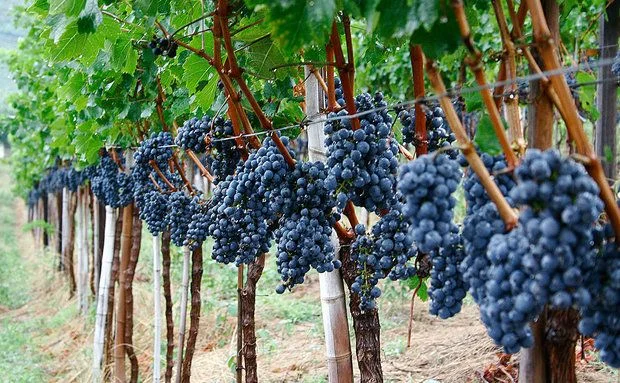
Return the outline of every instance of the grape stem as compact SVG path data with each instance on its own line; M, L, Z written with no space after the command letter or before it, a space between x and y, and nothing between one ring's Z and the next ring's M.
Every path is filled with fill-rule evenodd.
M158 175L166 184L171 190L171 191L175 191L177 190L174 186L166 177L162 172L159 167L156 161L154 160L150 160L149 163L153 168Z
M188 156L194 163L198 168L202 176L206 178L209 182L213 183L214 179L214 178L204 166L200 161L196 154L190 149L186 149L186 154L187 152Z
M561 107L565 113L564 119L569 137L574 142L577 152L591 160L585 165L587 171L600 188L600 195L605 205L605 209L609 220L614 230L616 242L620 244L620 209L617 204L614 194L608 183L600 160L596 155L584 130L564 74L550 76L551 85L557 94ZM527 5L530 11L535 40L538 46L539 51L546 70L553 70L561 67L558 57L554 49L554 43L541 4L539 0L527 0Z
M164 194L165 192L163 190L156 181L152 174L149 174L149 178L158 190L160 193Z
M174 164L175 167L180 175L190 194L194 195L194 191L191 185L191 184L187 178L183 169L180 165L175 151L173 154L172 160Z
M349 115L356 115L356 109L354 97L354 85L350 80L349 72L350 68L345 61L340 38L336 21L332 24L331 45L333 47L335 60L342 86L345 100L345 107ZM351 119L352 130L356 130L360 128L360 123L359 118L355 117Z
M312 66L310 66L310 70L313 75L314 75L321 87L325 93L328 93L328 87L323 78L316 67Z
M412 328L414 320L414 306L415 298L422 284L423 283L421 278L419 278L419 282L417 286L414 290L411 298L410 309L408 325L407 348L411 348Z
M406 159L410 161L414 159L414 155L401 144L399 142L398 147L399 145L399 151L404 155Z
M334 112L338 106L337 101L335 97L335 88L334 67L329 65L326 69L327 75L327 85L328 107L328 111ZM326 58L328 62L334 62L334 52L333 45L329 41L326 46Z
M156 79L157 86L157 90L158 94L155 101L156 103L156 109L158 117L162 125L163 132L168 132L169 128L165 121L163 107L163 103L167 100L163 90L159 76L157 76Z
M508 166L513 168L518 164L518 160L512 149L505 133L504 128L499 111L495 104L491 90L488 88L486 77L483 70L482 55L480 51L475 47L468 22L466 16L462 0L452 0L452 5L462 38L465 46L470 54L466 61L473 73L479 86L483 87L480 91L494 129L496 135L505 155Z
M345 37L345 41L347 52L347 64L350 82L353 87L355 83L355 70L353 48L351 30L351 24L349 16L344 13L342 17L342 21Z
M412 71L414 94L414 98L419 99L423 98L425 95L424 80L424 57L421 46L410 44L409 49ZM424 111L421 103L416 102L414 107L415 113L415 133L418 143L415 147L418 156L428 153L426 122L426 114Z
M516 213L508 203L489 173L474 147L459 119L449 97L446 94L446 88L440 76L434 61L428 60L426 64L426 70L431 83L436 93L442 95L439 100L449 124L461 147L461 150L473 171L478 175L480 181L491 200L496 206L500 215L508 230L510 230L516 226L518 221L518 217Z
M506 78L513 81L510 85L510 94L503 98L506 108L513 146L522 155L525 153L526 145L523 134L523 130L521 126L521 119L518 98L517 85L515 81L517 74L515 46L508 29L507 21L501 3L497 0L492 0L494 11L500 31L501 38L505 53L503 61L501 65L503 67Z

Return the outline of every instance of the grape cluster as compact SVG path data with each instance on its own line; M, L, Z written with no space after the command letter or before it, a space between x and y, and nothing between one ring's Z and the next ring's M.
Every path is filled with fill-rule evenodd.
M588 289L592 294L592 299L588 302L584 302L581 309L581 320L578 328L582 334L588 336L593 336L595 340L595 346L600 352L601 360L614 368L620 368L620 316L618 309L620 302L620 249L612 237L608 237L602 248L594 271L588 279L587 284ZM612 234L611 226L607 225L608 234Z
M91 176L91 188L98 199L108 206L115 208L125 206L133 201L134 183L130 174L120 171L119 167L110 154L106 150L101 157L100 162L92 172ZM123 156L119 153L118 158L122 160Z
M182 246L186 244L186 238L188 230L198 202L198 197L192 197L187 195L182 191L177 191L171 193L168 197L168 213L166 219L171 235L171 241L177 246Z
M194 206L194 210L188 228L185 241L185 245L189 247L191 251L199 248L206 239L208 235L209 222L209 206L203 203L196 203Z
M339 209L343 209L347 201L351 200L355 205L363 207L373 212L389 208L394 202L396 180L398 146L391 134L391 118L385 109L381 111L370 113L360 117L360 129L353 131L350 120L346 118L342 119L330 120L325 126L327 153L327 164L329 171L326 181L327 188L335 195ZM382 96L379 92L373 98L369 93L364 93L355 99L358 112L367 111L375 107L386 106ZM330 117L347 117L346 109L335 114L331 112Z
M154 161L162 173L176 189L181 189L183 184L179 174L171 172L168 162L173 156L172 146L173 142L172 135L168 132L152 133L149 138L141 142L139 147L134 154L135 165L132 171L132 176L135 184L134 191L134 197L139 209L142 210L145 205L144 199L148 192L153 191L168 191L169 187L153 168L150 162ZM141 214L148 214L145 211ZM153 184L153 179L157 185Z
M157 56L161 55L162 56L172 58L176 57L178 46L176 42L170 39L166 38L158 38L154 35L152 39L149 43L149 47L154 55Z
M234 176L229 176L218 184L213 198L214 204L206 218L209 225L208 234L213 237L214 241L212 256L217 262L228 263L235 261L237 265L244 263L251 263L259 255L268 251L273 234L272 226L277 220L276 214L270 207L270 196L274 189L281 187L284 183L288 165L272 139L268 137L257 151L251 154L245 162L238 167ZM282 141L284 145L288 145L288 139L283 136Z
M355 227L357 236L351 248L351 259L355 262L358 273L356 280L350 287L353 292L360 295L360 305L362 310L372 310L375 306L375 298L379 297L381 292L377 285L378 281L387 277L393 280L405 280L416 274L416 269L409 261L417 255L417 249L408 235L409 225L402 212L402 204L398 203L373 226L370 234L366 234L366 227L360 224Z
M486 273L490 264L486 256L487 247L492 235L505 233L506 228L495 205L489 198L477 175L469 169L463 183L467 206L466 215L464 220L462 233L465 253L465 257L460 266L460 270L475 301L479 303L484 299L485 291ZM503 195L506 197L516 184L512 173L506 172L507 166L503 155L491 156L486 153L482 153L481 158L488 171L494 176L494 180ZM467 163L461 155L459 159L463 166ZM507 197L507 202L511 203L511 199Z
M498 344L504 347L505 353L516 353L522 347L530 347L534 341L528 323L536 318L544 304L540 297L532 293L532 285L535 283L523 269L523 261L528 255L530 248L530 243L521 227L519 227L506 234L497 234L492 237L488 246L487 255L490 265L487 272L487 280L485 284L485 295L483 300L479 301L481 318L490 337Z
M340 267L340 261L334 260L335 254L331 239L332 227L339 216L332 213L335 203L324 183L327 173L323 163L319 162L298 162L293 170L287 176L287 181L282 188L274 190L270 197L272 209L280 214L279 226L275 231L275 237L278 244L277 255L277 266L283 282L276 291L281 293L295 285L303 283L305 275L311 268L315 268L318 272L329 272Z
M336 102L342 107L344 107L346 103L344 99L344 92L340 78L336 78L334 79L335 89L335 94Z
M520 223L531 246L530 251L522 260L522 268L534 281L530 290L537 298L550 303L553 308L566 309L590 297L584 286L583 276L593 269L595 262L595 252L593 248L593 232L594 224L602 211L603 204L598 196L599 190L595 182L590 178L581 165L568 158L562 158L558 150L548 150L544 152L532 149L527 152L524 160L515 171L519 183L509 194L517 206L521 207Z
M199 119L194 117L184 122L181 128L179 128L175 141L176 145L185 150L191 150L197 153L204 153L206 150L205 136L210 132L211 118L208 114Z
M429 291L429 295L431 299L429 310L430 314L437 315L444 320L457 314L461 309L462 302L466 295L467 288L462 275L459 271L459 266L464 257L464 252L462 244L462 239L456 227L449 237L447 246L442 248L431 255L432 266L431 275L431 282Z
M454 231L453 212L456 201L452 194L457 189L462 173L458 163L444 154L430 154L421 156L402 167L398 185L399 190L405 198L405 204L403 210L404 216L408 218L411 225L409 234L420 250L425 253L437 250L442 247L447 247L451 242L451 235Z
M168 195L159 192L154 190L152 190L145 193L141 200L142 204L140 208L140 218L146 222L148 231L154 236L156 236L167 229L168 225L167 219L168 209Z
M435 105L425 108L426 120L427 147L429 152L433 152L440 149L450 147L456 138L450 128L442 109L439 105ZM416 136L415 127L415 110L402 110L398 116L403 126L403 142L410 143L416 146L420 145L422 142L420 137ZM453 149L447 151L453 159L457 155L458 151Z
M213 120L213 127L210 132L210 136L213 140L211 147L211 153L207 160L208 165L215 178L216 183L226 178L228 175L232 175L241 160L241 155L239 149L237 148L235 140L231 139L223 140L225 138L229 138L233 136L233 132L232 121L218 117Z

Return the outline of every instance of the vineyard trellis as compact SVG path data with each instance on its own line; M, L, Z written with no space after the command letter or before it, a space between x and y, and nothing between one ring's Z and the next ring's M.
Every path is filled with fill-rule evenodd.
M237 266L235 381L258 382L260 374L255 319L257 286L265 269L275 265L281 278L276 293L293 293L312 268L319 273L329 382L353 382L354 373L347 315L351 315L360 381L383 382L380 315L381 280L403 281L413 288L412 301L428 293L431 314L445 319L458 315L467 293L480 308L480 319L493 341L510 355L523 349L519 375L522 382L575 382L575 345L578 336L593 337L602 361L616 369L620 364L617 304L620 298L620 207L611 180L615 181L617 87L620 79L620 56L608 54L618 50L617 0L538 0L473 2L439 0L359 2L246 0L119 2L67 1L34 2L24 13L29 34L8 61L21 89L12 99L14 115L0 121L14 149L11 162L18 188L28 198L29 219L54 225L56 232L34 229L35 240L58 253L58 271L64 273L83 317L95 305L92 372L93 381L137 382L145 372L133 343L134 313L133 285L141 247L143 222L153 244L153 381L178 382L190 382L200 324L203 265L208 255L218 263ZM170 246L182 248L179 319L174 325ZM386 82L385 77L405 90L402 94L357 92ZM572 62L566 35L578 35L579 64ZM462 223L455 221L456 194L463 194L467 209ZM162 294L164 299L166 352L161 356ZM602 37L599 44L591 28L600 19ZM359 219L360 213L375 217L377 222ZM595 15L585 26L581 17ZM403 63L389 61L399 53Z

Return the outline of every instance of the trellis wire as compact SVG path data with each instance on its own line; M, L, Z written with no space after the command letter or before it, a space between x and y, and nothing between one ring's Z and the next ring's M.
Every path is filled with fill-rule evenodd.
M508 80L498 81L481 86L479 85L465 88L455 87L448 90L444 93L399 102L384 106L374 108L350 115L335 116L324 118L322 113L309 116L299 123L278 128L251 133L214 139L210 142L218 142L238 139L248 137L264 135L291 129L300 129L304 130L309 126L329 122L360 117L377 112L385 110L393 110L401 108L408 107L418 104L425 104L433 101L437 101L443 97L477 92L486 89L493 89L527 81L539 80L551 76L564 74L586 69L598 68L612 65L616 58L608 58L585 63L574 66L564 67L523 76ZM618 78L613 77L605 79L574 84L570 88L598 84L606 82L618 82ZM165 145L161 148L168 148L177 147L177 145ZM512 92L508 92L497 96L503 97L512 94ZM117 146L105 146L109 149Z

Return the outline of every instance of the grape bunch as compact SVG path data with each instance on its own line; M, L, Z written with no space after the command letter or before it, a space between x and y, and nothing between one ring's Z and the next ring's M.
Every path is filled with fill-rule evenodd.
M505 233L506 228L495 205L489 198L477 175L469 169L463 182L467 207L462 232L465 256L459 268L475 302L479 303L484 299L485 291L486 273L490 264L486 256L487 248L492 235ZM480 157L488 171L493 175L496 184L509 203L511 203L511 198L507 197L510 191L515 187L516 183L511 173L506 172L507 166L503 155L493 156L483 152ZM466 165L465 157L459 156L462 166Z
M209 220L209 208L208 204L198 202L197 198L197 202L194 206L194 210L187 231L185 242L184 244L190 248L190 250L194 250L200 247L207 238L210 221Z
M212 121L213 127L209 134L213 141L211 144L211 153L207 160L207 164L215 178L215 182L224 179L229 175L232 175L241 160L241 154L236 145L235 140L229 138L233 136L233 130L232 121L217 117Z
M373 212L389 208L394 201L397 167L398 169L398 146L391 134L391 124L392 120L385 109L379 112L373 112L360 117L360 129L353 131L350 119L346 119L347 111L342 110L336 114L331 112L330 119L338 116L346 118L332 120L325 124L324 130L326 135L328 175L326 179L326 186L333 193L337 200L338 208L343 209L349 199L356 205L363 207ZM369 93L364 93L355 99L358 112L368 111L372 108L386 106L382 96L379 92L373 98Z
M277 266L283 283L277 287L277 292L281 293L295 285L303 283L305 275L311 267L316 269L319 273L332 271L340 267L340 261L334 259L335 255L331 239L332 227L340 216L332 213L336 203L323 183L328 173L323 163L319 162L298 162L293 170L287 176L287 181L283 187L274 190L270 197L272 209L280 214L279 226L275 231L275 239L278 244L277 253Z
M344 93L341 80L338 77L334 79L335 89L335 94L336 102L342 107L344 107L346 103L344 99Z
M152 190L145 193L141 199L140 214L140 219L146 222L148 231L154 236L156 236L167 229L168 225L167 217L168 213L168 194L163 194L155 190Z
M454 227L453 232L449 235L448 244L439 250L432 253L431 258L432 263L431 278L429 293L431 300L429 311L432 315L437 315L442 319L447 319L457 314L461 309L462 302L466 295L467 287L462 275L459 271L459 266L464 257L464 252L462 242L462 238L458 232L458 228Z
M613 231L608 224L606 230L608 235L601 249L595 269L587 281L587 286L592 295L591 300L582 303L581 312L581 320L579 324L579 329L582 334L588 336L593 336L595 340L595 346L600 352L601 360L614 368L620 368L620 316L618 309L620 302L620 249L613 239Z
M205 138L210 131L211 117L206 115L199 119L194 117L184 122L184 124L179 129L175 141L176 145L185 150L191 150L197 153L204 153L206 150Z
M244 163L239 165L233 177L229 176L218 184L213 199L213 205L205 218L209 225L208 233L215 240L212 255L213 259L226 264L235 261L237 265L244 263L249 264L259 255L268 251L273 234L273 227L277 221L277 215L270 206L270 196L275 190L284 184L288 165L272 139L268 137L263 142L262 146L256 152L252 153ZM284 145L288 146L288 139L283 136L282 141Z
M497 234L492 237L488 246L487 255L490 265L487 272L484 299L479 301L481 318L490 337L498 344L504 347L505 353L517 353L521 347L530 347L534 341L528 323L535 319L542 309L544 302L532 292L532 286L535 282L523 269L523 261L527 256L530 250L530 242L522 228L519 227L506 234Z
M168 212L166 221L170 231L171 237L171 241L177 246L182 246L186 244L186 238L190 224L195 211L197 210L198 196L193 197L186 194L182 191L177 191L171 193L168 197Z
M155 56L160 56L172 58L176 57L178 46L176 42L170 39L166 38L159 38L154 35L148 46L152 51Z
M108 206L116 208L128 205L133 201L134 185L131 175L121 171L118 165L106 150L102 155L99 163L92 172L91 177L91 188L98 199ZM122 159L124 157L119 153L119 158Z
M427 143L428 151L433 152L440 149L450 147L456 138L450 128L442 108L438 105L425 107ZM415 112L413 109L409 110L406 109L399 112L398 116L403 126L403 142L412 144L415 146L421 145L421 138L416 136L415 127ZM450 149L445 151L454 159L458 153L458 150Z
M530 250L522 260L522 269L533 281L530 291L536 298L549 303L553 308L564 309L581 304L590 297L584 286L584 278L594 267L596 259L593 244L593 233L594 225L602 211L603 204L599 197L599 188L586 172L583 166L568 158L562 158L557 150L542 151L530 149L515 173L520 183L510 191L510 197L521 210L519 221L530 244Z
M457 188L461 178L462 172L457 162L446 155L441 153L423 155L403 166L399 178L398 187L405 199L403 213L411 225L409 234L414 242L422 252L427 253L446 247L451 243L451 235L454 231L455 225L453 221L453 211L456 201L452 194Z
M408 235L409 225L402 212L402 204L398 203L372 227L371 233L367 235L365 225L359 223L355 228L357 236L351 248L351 258L355 263L359 274L351 287L352 292L360 295L360 309L365 310L375 309L375 299L382 293L377 285L378 281L387 277L391 280L405 280L416 274L416 269L409 261L417 255L417 249Z

